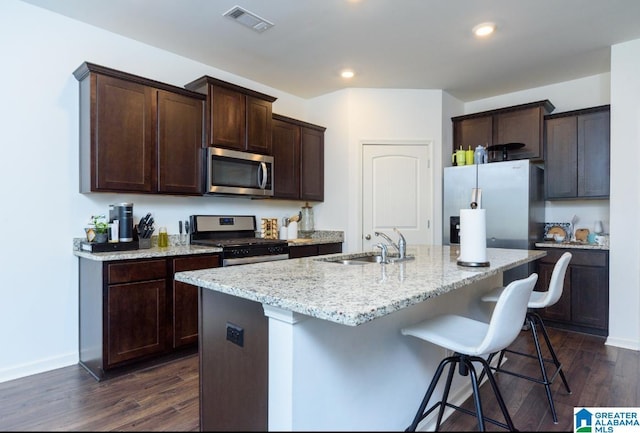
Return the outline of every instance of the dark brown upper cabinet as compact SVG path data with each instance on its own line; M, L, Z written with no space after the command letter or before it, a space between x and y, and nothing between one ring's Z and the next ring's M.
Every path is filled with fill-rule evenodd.
M274 167L274 198L324 201L324 132L326 128L273 113L273 145Z
M277 98L248 89L208 76L204 76L184 86L188 89L205 94L207 98L206 110L205 114L207 142L208 146L225 148L268 155L272 153L272 104Z
M609 197L610 181L610 105L601 106L550 115L545 118L547 159L545 163L545 178L546 196L548 200L577 198L584 199Z
M452 117L453 129L453 152L460 149L467 150L474 150L478 145L487 146L511 143L524 143L524 147L507 151L507 160L526 159L540 161L545 159L544 150L544 116L553 111L555 107L548 100L544 100L525 104L460 116ZM490 161L502 161L502 151L494 151L489 153Z
M202 195L202 180L203 106L205 97L201 94L127 73L85 62L73 73L80 83L80 192L121 192Z

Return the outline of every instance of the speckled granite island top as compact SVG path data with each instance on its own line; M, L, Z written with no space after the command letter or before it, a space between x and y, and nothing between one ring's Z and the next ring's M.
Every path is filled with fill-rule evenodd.
M355 257L367 254L337 254L229 267L180 272L175 274L175 280L272 306L345 325L356 326L488 277L492 276L544 256L546 252L541 250L487 249L489 267L465 267L457 265L455 252L447 246L424 245L407 248L408 256L415 256L414 260L383 265L376 263L350 265L328 262L328 258L343 256Z

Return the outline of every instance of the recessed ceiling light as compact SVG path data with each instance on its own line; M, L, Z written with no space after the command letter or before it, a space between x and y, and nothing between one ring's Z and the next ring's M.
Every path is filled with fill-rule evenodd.
M341 77L346 78L346 79L353 78L355 74L352 70L345 70L341 72Z
M496 26L494 23L490 22L486 22L479 24L474 27L473 30L474 35L478 37L485 37L491 35L495 30Z

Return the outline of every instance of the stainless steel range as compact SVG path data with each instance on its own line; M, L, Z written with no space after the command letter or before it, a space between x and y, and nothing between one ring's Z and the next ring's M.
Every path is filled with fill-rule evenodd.
M289 259L289 247L286 240L256 238L256 216L210 215L190 215L191 232L189 236L191 244L198 245L214 246L222 248L222 266L227 266Z

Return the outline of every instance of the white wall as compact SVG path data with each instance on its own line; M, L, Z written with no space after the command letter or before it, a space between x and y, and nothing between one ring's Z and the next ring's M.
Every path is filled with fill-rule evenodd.
M638 169L640 154L640 39L614 46L612 50L611 77L611 181L610 211L611 217L610 240L610 315L608 344L640 350L640 235L633 227L640 213L640 173Z
M434 213L434 238L441 242L441 189L442 109L442 90L351 89L321 96L310 101L310 105L314 106L321 124L337 126L336 131L327 131L327 135L333 139L326 145L326 159L331 165L326 169L325 180L325 195L338 198L340 203L339 210L333 207L324 209L335 213L332 222L336 224L340 221L345 225L345 251L358 251L361 247L362 201L361 192L362 144L369 143L433 142L433 169L435 175L432 194L437 209ZM338 134L334 140L334 133Z
M302 202L251 200L239 198L203 197L183 197L113 194L79 194L78 187L79 84L71 73L83 62L87 61L179 86L183 85L206 74L275 96L274 112L306 120L304 100L203 64L136 42L16 0L0 1L0 54L3 61L1 72L3 87L0 107L2 155L0 159L0 197L3 203L0 215L0 225L3 229L3 246L0 250L0 267L2 274L0 313L0 382L78 362L78 260L72 253L72 239L84 236L84 228L91 214L108 212L109 203L133 201L135 219L151 211L158 225L167 225L170 234L177 233L177 222L197 213L255 214L257 218L289 216L300 209ZM322 203L317 205L316 229L336 229L323 221Z
M3 202L0 225L4 230L0 261L2 276L0 312L0 382L78 362L78 259L71 253L72 238L81 236L90 214L106 212L111 202L133 201L136 218L152 211L158 224L166 225L171 233L177 233L177 221L195 213L247 213L262 217L279 217L296 212L304 203L205 197L182 197L78 193L78 84L72 73L84 60L180 86L206 74L278 97L273 111L325 126L325 203L313 204L317 230L345 230L347 251L360 245L360 147L363 140L422 140L434 142L434 201L441 204L441 173L451 147L450 116L549 98L561 111L608 103L608 74L464 104L439 90L352 89L329 94L307 101L231 74L104 31L15 0L0 1L0 40L12 42L0 44L2 59L3 102L0 106L2 154L0 161L0 196ZM637 169L629 165L638 158L626 159L621 149L638 152L638 93L638 42L615 47L611 78L612 101L620 106L612 108L612 186L611 205L618 222L612 218L611 280L612 313L611 340L629 346L638 346L638 236L628 231L631 215L637 215L638 195L627 187L638 183ZM434 225L435 234L442 232L439 210ZM609 205L597 205L590 212L596 215ZM555 218L563 217L562 211L553 210ZM622 325L631 319L631 331ZM634 269L632 279L624 269ZM631 194L633 207L626 205Z

